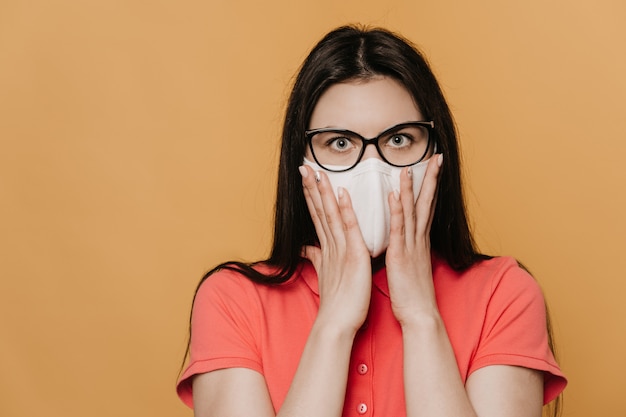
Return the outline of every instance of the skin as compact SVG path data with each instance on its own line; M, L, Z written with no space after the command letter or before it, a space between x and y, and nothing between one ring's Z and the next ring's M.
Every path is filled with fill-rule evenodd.
M350 356L355 334L364 322L369 308L371 289L371 259L360 232L348 193L341 189L337 200L326 175L304 166L300 168L306 201L320 241L320 247L305 247L302 254L312 262L319 276L320 308L286 399L278 414L273 409L263 375L251 370L240 368L224 369L196 376L193 383L195 415L199 417L278 416L341 416L346 389ZM392 309L403 331L405 396L407 403L407 417L541 417L544 376L538 371L520 367L498 365L481 368L470 375L464 386L458 371L453 351L436 303L432 275L429 235L440 168L445 161L438 155L430 159L422 187L416 202L413 195L410 169L405 168L401 176L400 192L388 195L391 217L390 242L385 257ZM369 80L337 84L329 88L320 98L311 117L310 128L335 127L349 129L372 138L387 127L410 120L424 120L418 108L405 88L393 79L380 77ZM375 148L368 145L363 158L380 158Z

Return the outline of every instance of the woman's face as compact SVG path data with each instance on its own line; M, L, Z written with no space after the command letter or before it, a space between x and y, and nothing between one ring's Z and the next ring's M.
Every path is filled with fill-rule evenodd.
M410 94L402 84L391 78L381 76L366 80L360 79L332 85L320 97L312 113L308 129L331 128L351 130L366 138L372 138L389 128L395 125L411 121L420 121L424 120L420 111ZM381 159L374 146L368 146L361 160L369 158L376 158ZM310 161L312 156L308 147L305 156Z

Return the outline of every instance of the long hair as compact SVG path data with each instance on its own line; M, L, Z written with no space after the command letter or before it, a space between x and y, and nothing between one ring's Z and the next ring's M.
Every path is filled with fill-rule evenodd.
M333 84L354 80L365 80L380 76L390 77L400 82L409 91L426 120L433 120L435 125L434 133L437 149L444 157L435 212L430 234L432 249L452 267L458 270L466 269L477 261L488 257L477 252L468 223L461 181L460 161L455 124L440 87L425 58L409 41L385 29L366 29L347 25L331 31L314 47L304 62L297 76L289 98L282 133L282 140L275 207L273 244L269 258L261 262L273 267L271 274L262 274L253 267L257 263L225 262L207 273L205 278L220 269L233 269L260 283L275 284L284 282L292 276L301 260L300 254L303 246L317 243L317 236L305 201L298 167L302 164L306 148L305 132L315 105L322 94Z
M319 243L305 200L298 168L302 164L307 144L305 135L311 115L320 96L332 85L353 80L366 80L382 76L390 77L402 84L411 95L425 119L434 121L434 136L437 151L444 156L435 211L430 233L431 248L455 270L464 270L480 260L491 258L478 252L469 228L461 180L461 168L456 128L449 108L439 85L425 58L411 42L387 30L378 28L370 29L352 26L344 26L331 31L313 48L298 72L288 102L283 127L274 218L273 244L268 259L250 263L230 261L220 264L205 274L198 286L216 271L223 269L238 271L253 281L268 285L275 285L287 281L294 273L302 261L301 252L303 246ZM254 266L261 263L270 266L270 273L259 272Z

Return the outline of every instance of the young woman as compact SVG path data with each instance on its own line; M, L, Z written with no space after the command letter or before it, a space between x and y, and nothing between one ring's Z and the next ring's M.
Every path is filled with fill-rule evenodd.
M196 416L317 416L538 417L544 404L556 398L567 384L551 352L543 297L536 281L511 258L492 258L478 253L469 230L462 193L457 138L451 114L438 84L423 57L406 40L385 30L343 27L330 32L313 49L300 70L289 100L283 131L272 251L269 259L251 264L231 262L220 265L205 275L196 292L191 321L190 360L178 384L181 400L194 408Z

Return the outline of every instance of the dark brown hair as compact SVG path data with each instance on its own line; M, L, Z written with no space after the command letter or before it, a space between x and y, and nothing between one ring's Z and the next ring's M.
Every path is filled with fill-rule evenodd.
M438 152L443 153L444 161L439 186L438 198L430 235L432 249L455 269L462 270L487 257L477 252L469 228L462 190L457 135L453 119L440 87L426 60L410 42L396 34L383 29L369 29L347 26L331 31L313 48L300 69L289 98L283 128L274 220L274 240L269 258L261 262L275 267L273 275L264 275L255 270L252 263L226 262L209 271L205 277L220 269L235 269L255 281L267 284L276 284L286 281L295 271L300 261L301 247L317 243L317 236L305 202L298 168L302 163L306 147L305 135L312 112L319 98L331 85L352 80L386 76L399 81L411 94L426 120L433 120L435 124L434 135Z
M437 151L444 156L434 217L430 231L431 248L455 270L464 270L480 260L491 258L478 252L470 231L463 194L457 133L451 113L440 87L425 58L411 42L396 34L381 28L370 29L351 26L344 26L331 31L314 47L300 68L288 101L283 128L274 219L274 233L271 253L267 259L253 263L225 262L208 271L197 286L219 269L228 269L238 271L253 281L268 285L282 284L293 275L302 259L300 255L302 246L316 244L318 240L304 197L298 167L302 164L307 144L305 135L312 112L319 98L331 85L352 80L365 80L380 76L390 77L400 82L411 94L425 119L434 121L434 135ZM253 267L261 262L272 267L272 273L266 276Z

